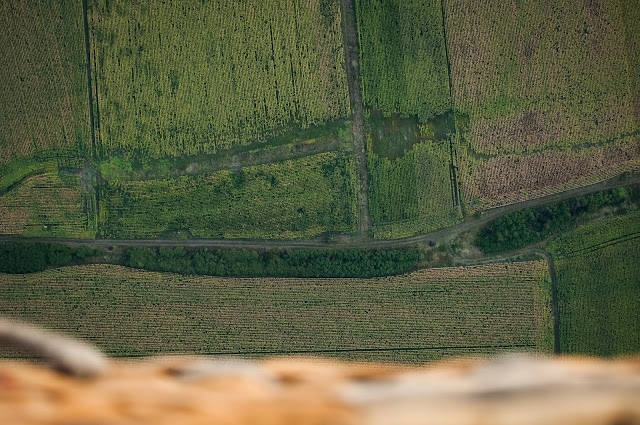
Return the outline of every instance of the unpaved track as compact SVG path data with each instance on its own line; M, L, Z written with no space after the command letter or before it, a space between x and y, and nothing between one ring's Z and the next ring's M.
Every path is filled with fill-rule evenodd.
M88 0L83 0L82 3L83 9L84 31L85 46L87 75L88 89L88 95L90 126L90 130L93 154L95 155L96 151L95 129L94 124L93 103L93 96L91 72L91 66L90 43L89 35L88 12Z
M292 241L267 240L263 241L249 240L200 239L182 240L144 239L91 239L87 240L77 239L51 238L0 237L0 242L13 241L52 242L76 246L84 245L104 248L118 246L178 246L194 248L199 247L221 248L278 249L311 248L330 249L353 248L390 248L420 245L432 240L443 240L447 247L461 233L474 230L499 217L514 211L560 201L594 192L632 185L640 183L640 174L623 180L615 179L539 198L485 211L484 215L480 218L470 220L448 228L441 229L425 234L402 239L357 241L339 243L322 240ZM544 257L549 265L552 287L552 309L554 321L554 354L560 354L559 333L559 317L557 293L557 280L553 258L545 251L535 248L527 248L500 255L477 258L465 258L457 256L449 250L455 262L462 265L472 265L502 262L523 255L534 254Z
M347 74L349 92L352 115L352 129L356 167L356 184L358 207L358 235L360 240L370 239L370 232L371 228L369 206L369 188L366 151L365 146L363 107L359 75L359 52L354 0L340 0L344 49L345 53L345 66Z
M174 167L168 174L157 175L147 172L140 172L134 175L131 180L139 181L168 178L175 178L181 176L211 173L222 170L231 170L298 159L327 152L341 152L346 148L351 149L351 143L347 146L345 142L336 137L328 137L322 140L311 142L303 141L261 149L247 151L223 156L213 155L209 158L199 159L196 155L186 168Z
M97 247L124 246L172 246L195 247L226 248L277 249L316 248L332 249L353 248L388 248L414 246L427 243L432 240L444 240L447 244L452 241L461 233L474 230L497 218L514 211L561 201L599 191L636 184L640 184L640 174L623 180L615 179L535 199L500 207L485 211L483 216L466 221L448 228L441 229L428 233L400 239L380 240L368 240L364 241L356 239L342 242L329 242L322 238L311 240L253 240L231 239L190 239L186 240L166 239L77 239L55 238L34 238L14 236L0 237L0 242L11 241L52 242L68 244L72 246L85 245ZM478 261L483 260L491 262L491 258L469 260Z
M558 355L561 353L560 348L559 325L559 307L558 302L557 279L553 257L545 251L541 250L533 250L546 259L549 266L552 288L551 286L552 294L552 310L554 321L554 354Z

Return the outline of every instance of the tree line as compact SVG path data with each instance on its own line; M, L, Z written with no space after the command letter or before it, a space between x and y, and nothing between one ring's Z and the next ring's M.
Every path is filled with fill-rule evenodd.
M192 251L180 247L176 248L162 247L156 248L134 247L127 250L125 256L125 265L132 267L155 271L218 276L255 277L368 277L392 275L408 272L417 266L419 258L418 251L405 249L378 249L374 250L362 249L331 250L313 249L271 251L260 252L247 250L211 250L204 248Z
M580 217L597 211L604 207L621 207L628 199L635 200L634 189L631 194L624 188L616 188L611 190L599 192L571 199L558 203L512 212L494 220L481 228L475 239L475 244L486 253L495 253L516 250L543 240L549 236L567 229Z
M60 244L27 242L7 242L0 244L0 272L5 273L30 273L42 271L51 266L58 266L84 263L87 258L97 254L97 251L85 246L75 248Z
M60 244L28 242L9 242L0 244L0 273L30 273L37 272L53 267L84 264L90 261L120 263L130 267L154 271L227 277L366 277L394 275L411 271L417 266L419 259L419 251L408 249L357 249L333 250L313 249L262 251L227 249L219 249L211 250L207 248L187 250L182 247L131 247L120 253L115 252L107 253L87 247L71 247ZM91 258L100 255L101 259Z

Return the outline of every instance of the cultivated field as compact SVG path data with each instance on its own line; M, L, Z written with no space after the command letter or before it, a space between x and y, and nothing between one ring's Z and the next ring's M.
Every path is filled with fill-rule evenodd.
M142 271L111 265L76 266L27 275L0 275L0 312L5 315L21 317L35 323L66 331L97 344L108 353L116 355L135 355L175 352L253 355L269 353L306 352L379 359L420 361L450 355L523 349L550 352L553 344L551 317L549 272L544 261L483 266L431 269L402 276L370 279L327 279L221 278L188 276ZM371 355L356 350L372 350ZM406 348L414 349L408 358Z
M93 50L97 56L96 63L100 153L104 155L120 152L156 157L217 151L222 148L264 140L291 127L307 127L350 115L338 2L314 0L270 0L197 2L190 4L155 0L138 5L124 0L98 0L92 3L90 18Z
M100 194L100 232L103 236L121 238L144 238L181 235L202 238L309 238L328 231L352 233L356 229L355 172L352 158L347 154L329 152L277 163L247 167L236 170L226 170L195 176L186 176L170 179L139 181L103 181Z
M89 153L91 145L84 45L81 2L35 2L24 0L8 0L0 2L0 70L2 76L0 86L0 178L4 173L3 165L15 159L44 151L49 152L66 151L81 156Z
M437 137L423 135L420 128L436 116L445 123L451 115L446 113L452 108L441 2L437 0L419 1L404 1L356 0L356 6L360 59L360 75L364 105L368 110L367 130L371 132L368 148L368 167L370 174L370 212L373 236L377 238L398 238L426 232L454 224L461 218L453 190L450 148L448 137L449 128ZM434 128L433 123L428 123L430 130Z
M638 260L640 256L640 214L635 212L582 226L554 240L550 246L556 260L559 312L560 346L562 353L576 353L608 356L635 353L640 350L640 266Z
M629 136L606 145L572 150L546 150L536 154L528 155L511 154L502 156L496 156L486 160L474 158L474 154L463 147L458 150L460 187L462 196L467 202L465 206L470 210L490 208L523 201L577 188L609 179L626 172L640 169L640 136Z
M450 226L461 220L460 212L456 205L452 189L449 146L447 141L425 141L415 145L400 158L390 159L375 153L370 153L368 166L371 174L370 199L370 208L374 237L379 238L396 238L409 236L419 233L425 233L435 229Z
M95 203L81 187L79 178L75 176L67 176L61 177L55 170L30 177L0 197L0 234L10 235L91 238L95 236Z
M640 54L638 32L640 28L640 5L637 0L627 2L614 0L550 2L519 1L515 2L494 1L484 4L466 0L445 1L447 43L449 50L454 105L458 114L468 116L469 120L458 128L463 136L458 167L464 200L472 209L493 207L564 190L619 174L640 161L638 134L640 127Z
M468 0L455 0L445 2L448 41L453 85L454 102L457 109L472 117L466 137L472 148L481 153L509 153L531 151L547 146L560 147L607 140L638 129L638 110L633 107L638 92L631 90L630 81L638 79L637 68L632 65L640 53L635 47L636 43L627 39L625 10L618 1L606 0L587 2L572 0L560 2L514 2L492 1L484 5Z
M413 0L409 1L385 0L355 0L359 41L361 85L364 105L373 109L382 111L386 115L397 112L405 116L416 114L421 122L443 113L451 108L451 104L441 4L439 0Z

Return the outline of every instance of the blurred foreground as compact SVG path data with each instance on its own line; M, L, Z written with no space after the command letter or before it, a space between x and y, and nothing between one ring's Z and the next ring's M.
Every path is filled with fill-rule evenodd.
M462 360L431 365L419 368L304 358L281 358L257 361L179 357L152 358L140 360L108 361L104 370L91 378L72 377L39 365L9 360L0 360L0 423L7 424L383 424L640 424L640 358L611 361L572 358L544 359L516 355L489 360Z

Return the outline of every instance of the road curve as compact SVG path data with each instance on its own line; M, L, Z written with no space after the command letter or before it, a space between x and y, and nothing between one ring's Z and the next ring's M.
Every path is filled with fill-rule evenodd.
M399 239L377 240L355 240L343 242L333 242L320 239L312 240L255 240L233 239L188 239L184 240L168 239L84 239L7 236L0 237L0 242L13 241L23 241L61 243L73 246L85 245L96 247L127 246L168 246L225 248L268 249L286 249L307 248L330 249L359 248L389 248L414 246L427 243L432 240L443 240L450 243L458 234L476 229L499 217L514 211L560 201L594 192L633 185L640 184L640 175L634 175L625 179L618 178L543 197L504 206L484 211L483 215L447 228L443 228L424 234Z

